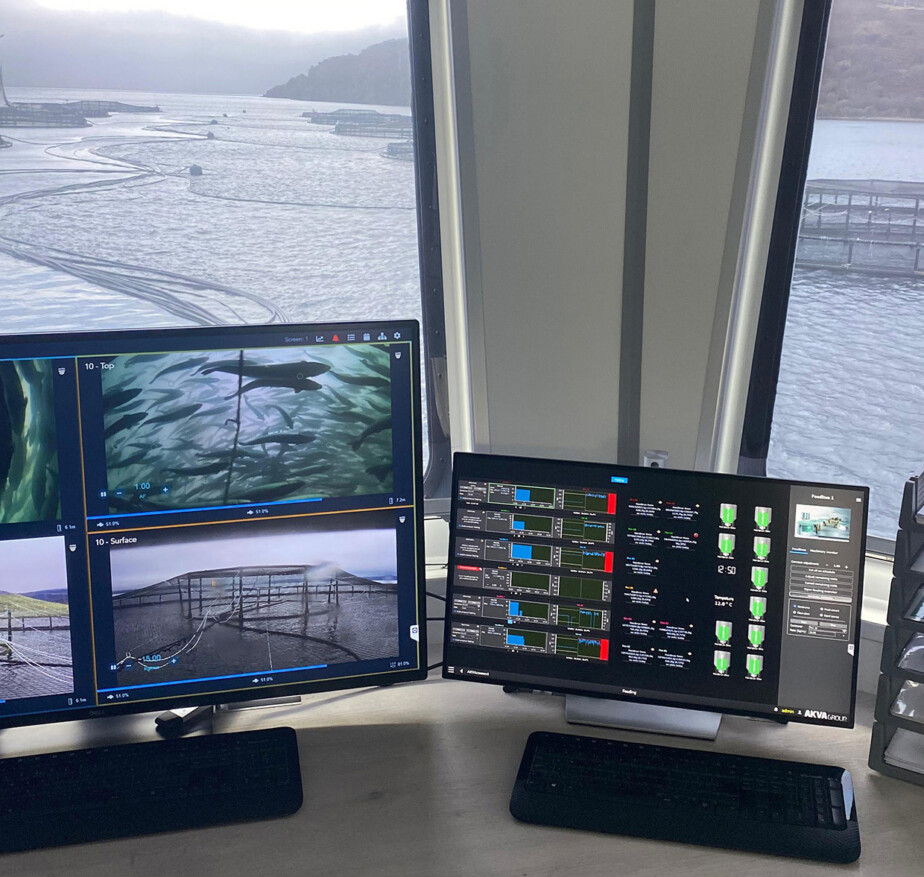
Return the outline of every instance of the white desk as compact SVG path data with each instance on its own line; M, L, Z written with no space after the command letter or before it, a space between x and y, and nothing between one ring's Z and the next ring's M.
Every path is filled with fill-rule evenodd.
M862 698L858 725L852 732L796 724L786 727L726 716L717 743L681 743L733 752L838 763L851 769L856 789L863 850L859 863L847 867L520 824L508 814L508 800L525 740L532 730L576 730L565 724L561 698L527 694L505 695L500 687L434 679L404 686L311 696L300 706L218 715L216 730L241 730L268 724L288 724L298 729L305 801L298 814L284 819L61 848L0 857L0 875L90 877L109 875L246 875L250 877L381 875L412 877L507 875L535 877L661 875L785 875L842 871L881 876L920 874L924 813L924 789L871 772L866 766L873 699ZM152 714L6 731L0 733L0 756L152 736ZM658 742L671 740L604 730L583 729L576 731Z

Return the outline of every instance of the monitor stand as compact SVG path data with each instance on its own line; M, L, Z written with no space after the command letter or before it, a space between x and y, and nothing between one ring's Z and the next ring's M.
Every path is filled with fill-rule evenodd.
M296 704L302 702L299 694L279 697L251 700L226 704L179 708L175 708L160 714L155 719L156 730L162 736L170 738L184 735L197 727L211 722L216 711L228 711Z
M574 695L565 696L565 720L570 723L620 728L628 730L684 736L712 740L716 738L721 720L721 714L703 711Z

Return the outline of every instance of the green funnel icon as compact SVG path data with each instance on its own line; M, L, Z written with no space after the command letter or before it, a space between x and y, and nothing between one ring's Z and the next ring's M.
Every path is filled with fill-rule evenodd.
M734 534L719 533L718 543L720 552L725 556L729 556L733 553L735 545L735 538Z
M772 518L772 509L769 507L756 507L754 516L757 527L764 530L768 529Z
M757 655L749 654L747 657L747 670L751 677L756 677L760 675L763 665L763 655Z
M759 620L763 618L766 612L767 601L765 597L759 596L752 596L750 600L750 610L753 617Z
M730 665L731 652L724 650L714 650L714 665L717 671L723 674L727 673Z
M720 506L720 517L724 526L729 527L733 527L737 514L737 504L723 503Z
M756 557L761 560L765 560L769 554L770 550L771 540L767 537L761 537L759 536L754 538L754 552Z
M724 645L728 643L730 639L732 631L732 623L728 621L717 620L715 626L716 638L718 642Z
M765 626L758 624L749 624L748 629L748 638L752 647L756 648L760 648L763 644L765 636Z
M759 590L763 590L767 587L768 573L767 567L752 567L751 572L751 579L754 587Z

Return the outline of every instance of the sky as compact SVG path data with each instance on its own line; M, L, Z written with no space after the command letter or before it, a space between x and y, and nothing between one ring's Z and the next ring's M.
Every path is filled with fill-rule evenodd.
M154 93L261 94L301 74L328 57L357 53L377 43L407 35L405 0L259 0L97 0L0 0L0 59L6 88L25 87L119 90ZM11 100L26 99L13 93Z
M67 588L66 567L66 550L64 538L60 536L25 539L16 539L0 542L0 569L4 570L0 584L0 591L18 594L26 594L36 591Z
M264 0L260 2L233 0L39 0L41 7L62 11L103 12L131 13L136 12L157 12L261 30L277 30L309 34L359 30L365 27L392 25L405 18L405 0Z

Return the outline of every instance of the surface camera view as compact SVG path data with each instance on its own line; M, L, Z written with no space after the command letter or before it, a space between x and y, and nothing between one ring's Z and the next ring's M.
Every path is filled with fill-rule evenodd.
M0 567L3 571L0 587L0 701L73 692L73 678L64 537L41 537L0 542Z
M847 541L850 537L851 517L851 510L846 508L797 504L796 509L795 537L804 538L830 539Z
M396 544L392 513L375 513L300 519L297 530L291 522L211 528L209 536L191 539L185 527L172 534L139 534L137 546L112 548L111 557L117 684L130 686L318 666L392 656L398 653L398 625Z
M116 357L102 378L109 506L113 513L136 512L390 492L392 488L392 435L389 349L386 345L362 344L348 346L133 355Z

